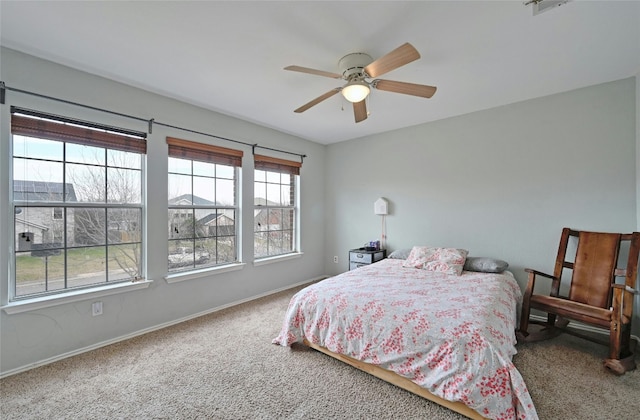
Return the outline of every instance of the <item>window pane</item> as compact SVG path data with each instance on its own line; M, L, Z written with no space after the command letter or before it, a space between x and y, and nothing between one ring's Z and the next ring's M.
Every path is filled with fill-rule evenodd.
M195 267L194 256L195 258L194 244L192 240L179 240L175 241L169 241L168 267L170 271L174 271L178 269L191 268Z
M92 245L102 245L106 243L106 212L104 208L97 209L93 208L68 208L67 213L69 222L67 225L67 246L70 247Z
M234 179L235 177L235 168L232 166L217 164L216 167L216 177L221 178L230 179Z
M193 196L193 204L198 205L207 205L215 203L215 178L209 178L199 177L193 176L193 189L194 187Z
M71 162L95 165L105 165L105 149L97 147L83 145L71 143L66 143L66 161Z
M63 246L64 234L64 218L55 220L53 218L54 207L21 207L19 213L15 215L14 222L14 230L17 236L16 249L20 251L44 248L59 248Z
M107 152L107 162L108 166L124 168L137 169L141 169L142 157L140 154L123 151L109 149Z
M67 277L68 287L77 287L106 282L107 269L106 262L106 247L101 246L99 247L92 247L69 249L67 252Z
M106 167L96 167L77 164L66 164L66 180L73 185L77 199L81 202L104 203L106 198Z
M294 218L295 210L293 209L283 209L282 228L282 230L293 230L295 226L294 222Z
M217 264L229 263L237 262L235 241L235 237L231 236L225 237L219 237L217 240Z
M216 209L196 209L195 212L195 237L201 238L214 236L216 235L217 219L222 215L217 213Z
M125 245L110 246L108 249L109 254L108 267L108 275L109 281L114 281L119 280L136 278L141 276L141 251L140 253L141 245L139 244L127 244Z
M280 173L268 171L266 172L267 182L274 183L279 183L281 182L280 177Z
M217 221L217 236L234 236L234 238L236 234L235 225L235 210L230 210L226 209L221 211Z
M266 205L266 184L262 182L254 182L254 205Z
M49 256L42 252L34 254L31 252L16 252L16 296L21 296L55 290L64 289L64 259L61 252L57 249L57 254L52 251Z
M142 221L141 209L107 209L108 237L109 244L122 243L141 242L141 233L140 229Z
M215 164L206 162L193 161L193 175L199 176L203 176L214 177L215 175Z
M266 172L262 170L255 170L254 173L254 181L261 182L266 182Z
M142 202L141 193L141 173L139 170L135 170L115 168L107 168L108 182L107 189L108 201L112 203L119 203L138 204Z
M215 245L215 239L201 239L195 241L195 252L194 259L196 268L203 268L207 266L212 266L216 264L215 254L216 250ZM212 255L215 258L211 258Z
M291 184L291 175L289 174L284 173L282 174L281 175L281 181L280 181L283 185L286 184Z
M169 174L168 179L168 202L172 205L193 205L191 178L190 176Z
M63 143L61 142L47 140L21 136L15 135L13 138L13 155L15 156L37 158L50 160L63 161Z
M281 205L280 194L280 185L278 184L266 184L267 188L267 204L270 205Z
M181 159L177 158L169 157L168 162L168 171L171 173L177 173L182 174L191 175L192 171L191 166L191 160Z
M268 229L269 231L282 230L282 225L283 213L282 209L270 209L268 213L268 225L269 223Z
M281 231L273 231L269 233L269 255L278 255L283 253L283 237Z
M268 251L267 253L268 245L268 232L256 232L254 235L254 253L257 258L268 256Z
M265 207L265 209L255 210L254 213L254 232L266 231L269 229L268 220L268 211Z
M293 233L293 231L283 231L282 246L282 252L284 253L289 252L293 252L294 250Z
M14 158L13 161L14 166L13 170L14 200L39 201L63 201L62 181L63 181L63 163Z
M292 205L291 188L289 185L283 185L281 188L281 204L284 205Z
M187 209L181 210L173 209L169 209L169 238L173 239L188 238L194 238L195 236L193 217L193 209Z
M220 205L233 206L235 203L235 194L234 181L225 179L216 179L216 203Z

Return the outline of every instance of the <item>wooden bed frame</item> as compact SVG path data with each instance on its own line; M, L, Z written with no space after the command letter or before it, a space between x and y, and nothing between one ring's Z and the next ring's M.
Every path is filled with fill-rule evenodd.
M478 420L488 420L471 408L460 402L454 402L446 400L431 393L410 380L384 368L357 360L348 356L333 352L325 348L310 342L304 338L303 344L325 354L350 365L358 369L419 396L452 410L471 419Z

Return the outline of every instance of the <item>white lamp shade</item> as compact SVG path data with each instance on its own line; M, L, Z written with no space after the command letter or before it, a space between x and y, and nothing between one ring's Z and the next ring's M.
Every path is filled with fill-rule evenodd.
M369 86L365 82L357 81L348 83L342 90L342 94L349 102L356 103L361 101L367 97L370 92Z

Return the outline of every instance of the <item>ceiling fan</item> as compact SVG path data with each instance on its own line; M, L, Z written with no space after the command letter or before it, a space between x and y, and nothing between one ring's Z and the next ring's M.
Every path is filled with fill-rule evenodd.
M365 100L372 88L380 90L428 98L432 97L436 91L436 87L411 83L380 79L375 78L418 59L421 55L410 43L406 43L374 61L367 53L353 53L345 56L339 60L338 65L341 73L335 73L293 65L283 68L287 70L294 71L337 79L342 79L347 82L344 86L335 88L329 91L293 111L301 113L340 92L348 101L353 103L356 124L368 118Z

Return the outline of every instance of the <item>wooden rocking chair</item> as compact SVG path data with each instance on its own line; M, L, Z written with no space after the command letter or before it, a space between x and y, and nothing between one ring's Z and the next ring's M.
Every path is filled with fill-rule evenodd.
M562 331L598 342L591 337L566 329L569 319L609 330L609 341L600 343L609 346L609 358L604 360L604 367L619 376L636 367L631 346L631 324L636 284L640 246L640 233L636 232L630 234L606 233L579 231L563 228L553 275L546 274L532 269L525 269L529 274L527 287L524 295L518 340L528 342L555 337ZM538 276L552 279L550 295L534 294L535 281ZM625 270L617 268L618 256L622 243L629 242L629 254ZM564 268L572 270L568 296L560 296L560 287ZM570 236L579 238L574 262L567 261L566 253ZM546 322L530 320L530 309L536 309L548 313ZM528 333L529 323L543 324L544 328L537 332ZM616 277L624 277L624 283L616 283ZM556 316L561 317L556 323Z

